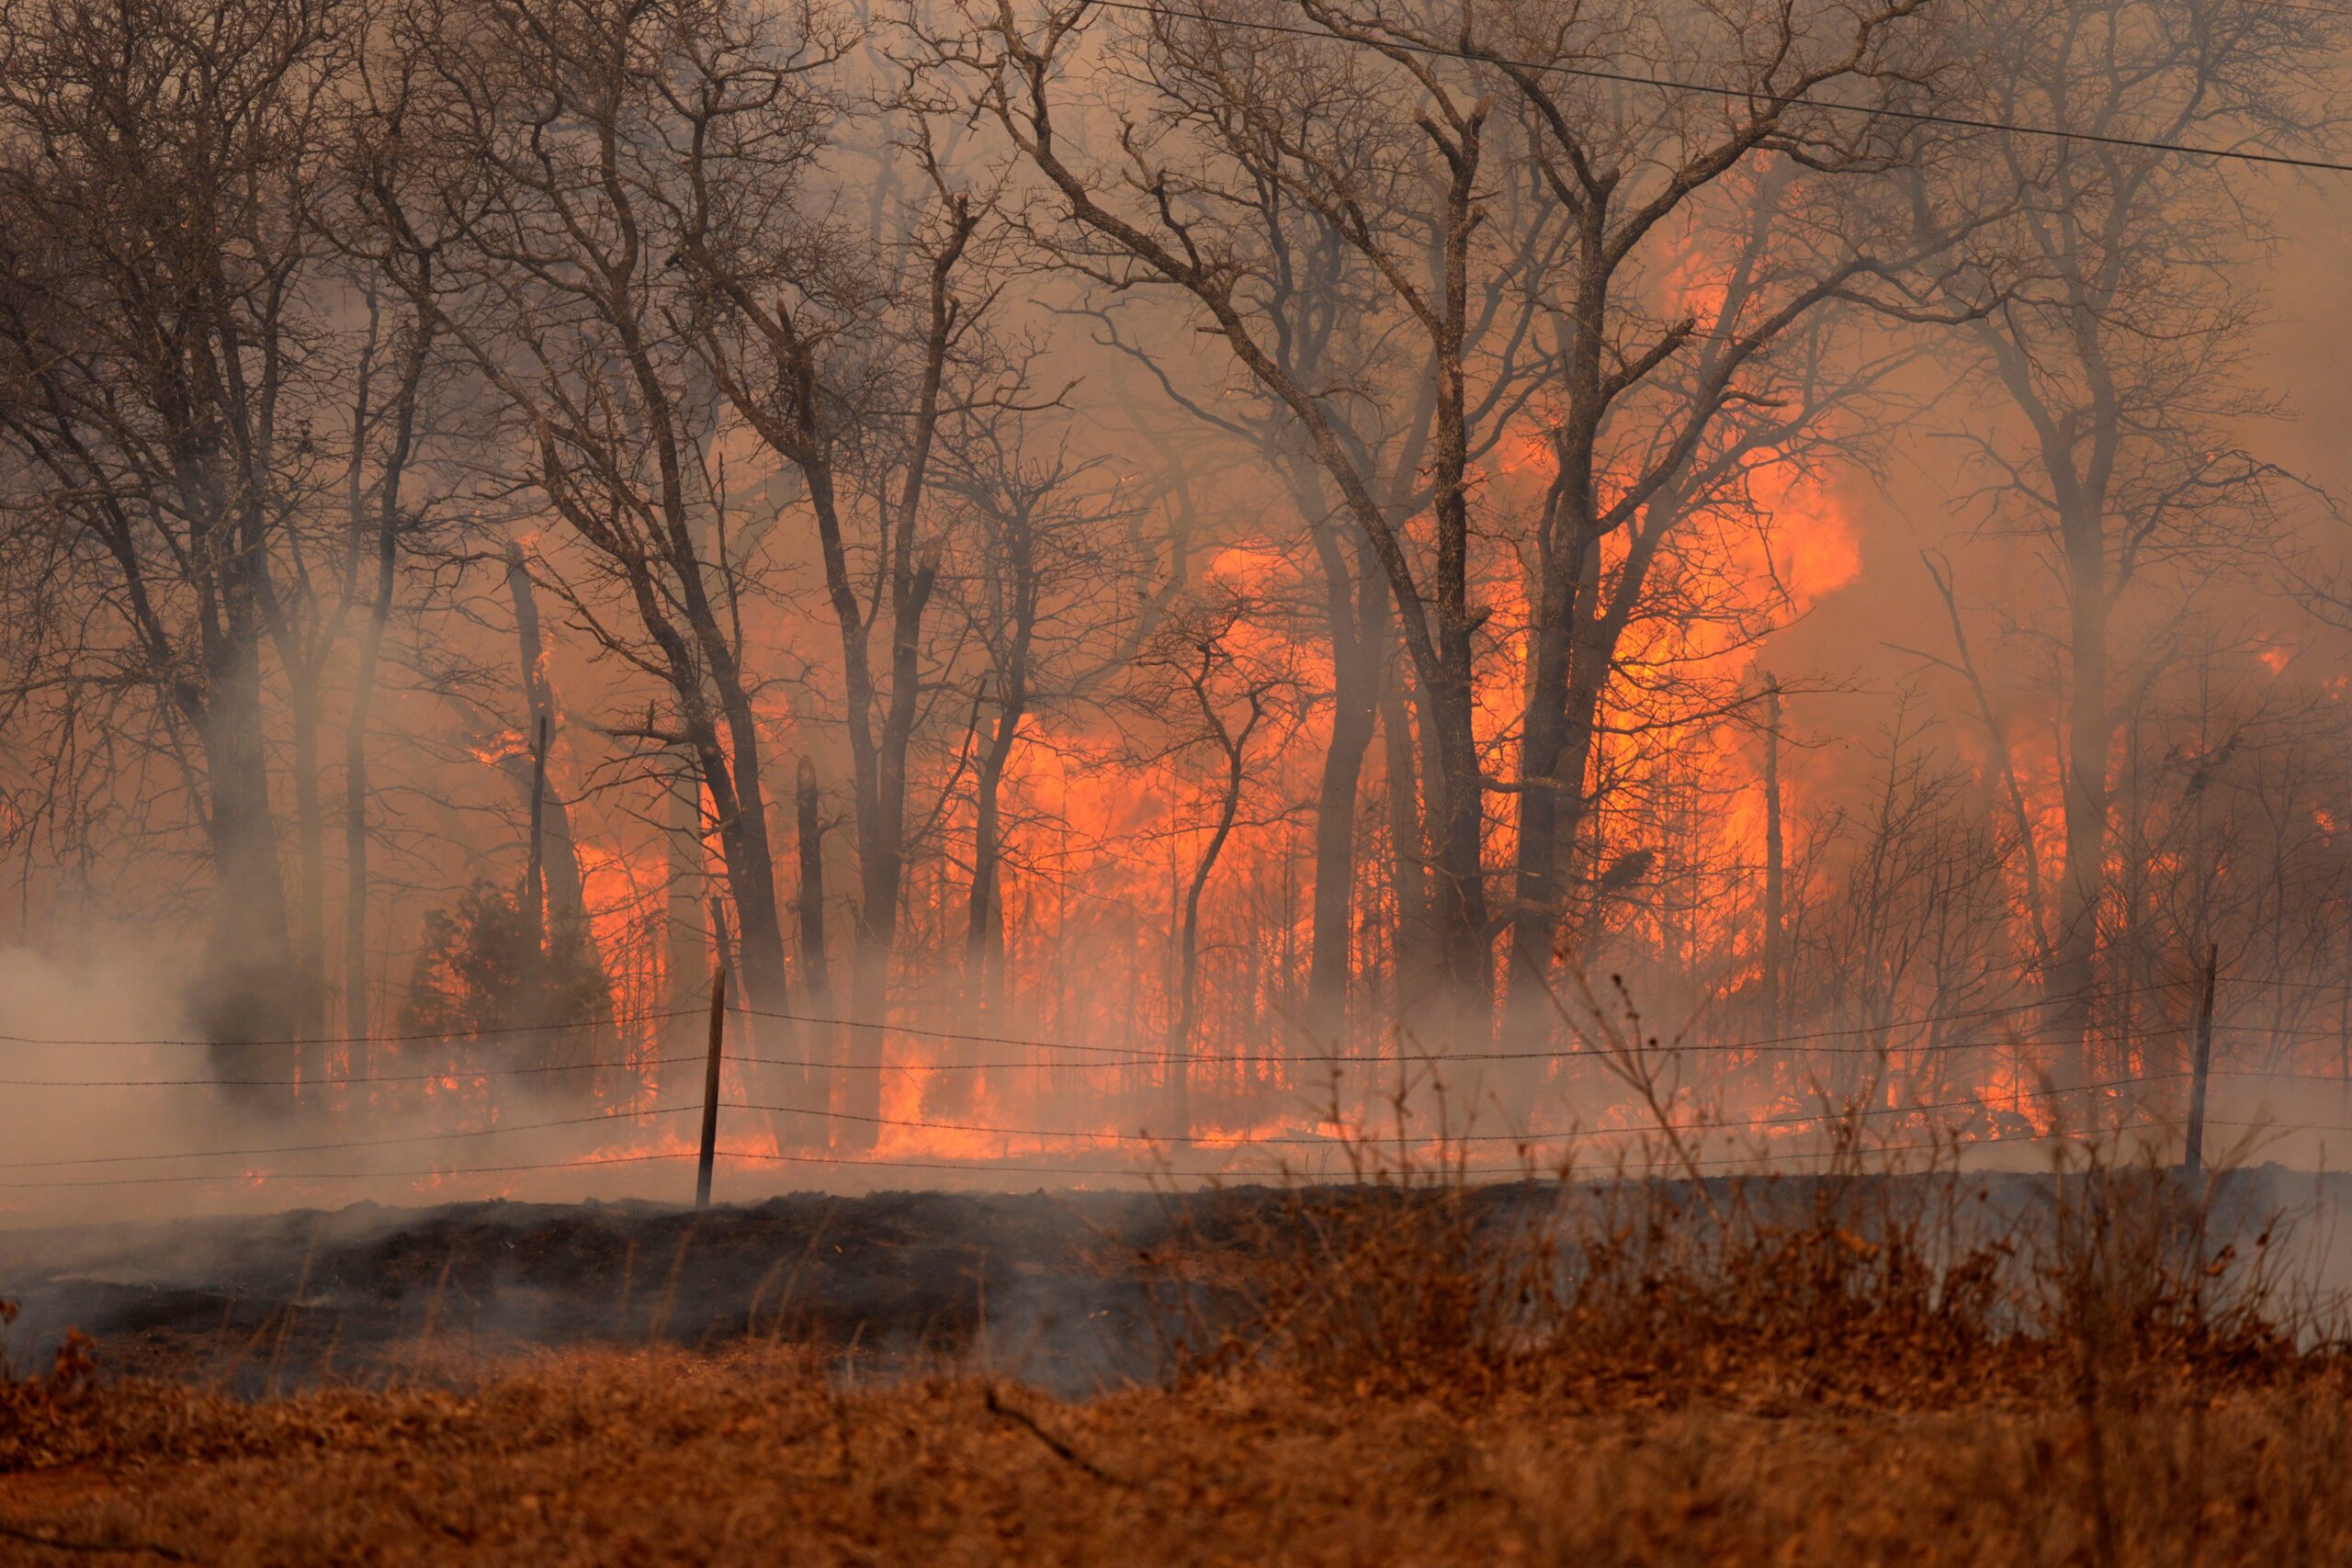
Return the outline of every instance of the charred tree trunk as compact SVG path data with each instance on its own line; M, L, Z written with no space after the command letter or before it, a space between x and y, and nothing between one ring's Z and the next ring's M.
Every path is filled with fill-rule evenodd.
M733 756L730 760L713 744L700 750L706 782L725 786L712 790L721 849L736 918L736 938L745 1010L790 1010L780 905L775 895L773 849L767 824L755 726L740 692L729 700Z
M1371 652L1387 627L1387 589L1365 562L1351 560L1328 524L1314 527L1314 542L1324 570L1328 628L1333 650L1332 728L1325 754L1315 818L1306 1012L1308 1041L1317 1051L1335 1051L1345 1040L1348 996L1351 976L1357 807L1364 764L1380 716L1381 663Z
M544 788L544 755L557 736L560 711L547 670L539 615L526 562L519 544L510 539L505 546L505 580L516 623L520 683L526 699L525 735L539 756L534 766L538 783L517 775L534 820L529 852L536 867L534 892L543 899L542 910L531 913L535 920L544 914L550 946L588 940L583 880L567 805Z
M1332 728L1320 780L1315 821L1307 1011L1313 1045L1325 1051L1342 1046L1346 1037L1348 995L1351 977L1357 799L1365 762L1379 717L1377 672L1358 670L1335 678Z
M1591 451L1584 422L1570 421L1555 439L1555 472L1537 529L1537 600L1521 725L1519 822L1511 926L1508 1036L1524 1050L1551 1038L1555 1016L1548 987L1567 902L1564 879L1568 847L1575 840L1590 757L1571 744L1571 684L1578 674L1577 626L1592 597L1587 587L1600 573L1599 543L1589 525Z
M1009 695L1001 706L993 730L978 760L975 782L974 859L966 937L966 965L976 1005L985 1017L1002 1005L1005 956L1001 863L1002 852L1001 813L1001 786L1021 717L1023 698Z
M1484 865L1485 783L1475 729L1476 632L1485 614L1474 615L1468 597L1468 374L1465 362L1470 246L1481 159L1482 104L1441 145L1451 171L1441 257L1442 297L1431 343L1436 381L1432 448L1435 563L1427 608L1399 600L1407 615L1432 613L1428 669L1419 671L1427 706L1423 737L1431 854L1432 908L1451 1031L1459 1044L1476 1049L1491 1036L1494 986Z
M825 927L825 875L820 789L813 761L804 754L796 766L796 833L798 881L796 907L801 982L812 1020L830 1021L836 1015ZM808 1065L801 1070L804 1103L816 1110L828 1109L832 1100L832 1066L839 1061L837 1027L830 1021L811 1021L800 1029Z
M1003 559L995 590L1006 611L1001 648L995 660L996 711L994 725L978 759L975 784L974 855L966 933L966 969L974 1001L985 1017L1002 1006L1005 960L1001 874L1001 785L1028 708L1030 665L1041 585L1030 515L1017 503L1003 521Z

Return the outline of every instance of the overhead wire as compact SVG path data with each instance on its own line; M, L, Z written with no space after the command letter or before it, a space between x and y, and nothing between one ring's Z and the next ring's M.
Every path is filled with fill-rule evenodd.
M1880 105L1857 104L1778 93L1760 87L1710 84L1633 71L1518 59L1489 53L1476 53L1385 33L1369 46L1393 49L1420 56L1745 102L1771 104L1777 109L1808 107L1830 112L2199 157L2326 173L2352 174L2352 164L2316 157L2107 133ZM1344 38L1325 28L1227 17L1162 4L1159 0L1087 0L1100 8L1330 42L1369 41Z
M232 1149L209 1149L137 1154L0 1161L0 1170L48 1168L82 1165L151 1163L180 1159L247 1158L285 1154L311 1153L480 1138L569 1127L610 1123L703 1110L699 1102L631 1110L616 1110L597 1113L478 1128L421 1133L360 1139Z
M302 1077L226 1078L210 1077L85 1078L72 1079L0 1077L0 1087L86 1089L141 1088L323 1088L347 1085L538 1076L640 1068L704 1060L702 1053L690 1055L499 1067L463 1066L400 1073L320 1074Z
M601 1156L568 1160L393 1170L209 1173L10 1182L11 1189L103 1188L119 1186L284 1179L300 1181L400 1179L438 1179L459 1176L574 1169L699 1158L696 1150ZM1248 1176L1290 1178L1303 1174L1284 1168L1268 1171L1237 1171L1228 1168L1177 1169L1164 1166L1093 1167L889 1158L879 1159L793 1152L720 1148L714 1151L716 1157L753 1162L819 1165L834 1168L955 1172L972 1175L1099 1176L1158 1179L1226 1179ZM1729 1168L1795 1159L1822 1160L1848 1153L1865 1157L1903 1152L1949 1152L1994 1144L2046 1141L2052 1135L2037 1133L1990 1135L1963 1141L1939 1140L1853 1149L1759 1151L1745 1156L1655 1161L1645 1168L1611 1167L1613 1175L1669 1169ZM1441 1168L1447 1176L1537 1178L1539 1168L1523 1162L1510 1167L1451 1165ZM2182 1125L2177 1120L2124 1122L2098 1132L2113 1134Z
M1200 1064L1247 1065L1271 1063L1363 1065L1378 1059L1358 1054L1299 1052L1237 1053L1157 1051L1143 1047L1106 1046L948 1030L905 1023L874 1023L775 1010L746 1009L744 1016L825 1027L892 1032L944 1041L1120 1055L1118 1065ZM1658 1055L1742 1052L1808 1044L1813 1042L2050 1010L2085 1000L2111 999L2173 989L2186 982L2165 981L2120 989L2077 992L2018 1002L1739 1041L1657 1043ZM795 1057L737 1056L768 1065L875 1070L950 1070L1072 1066L1069 1064L1005 1063L857 1064ZM1562 1059L1601 1054L1594 1051L1566 1048L1537 1051L1430 1052L1425 1058L1438 1063ZM1989 1042L1971 1041L1889 1047L1903 1052L1984 1049ZM1885 1055L1878 1045L1853 1047L1845 1055Z
M441 1031L385 1034L245 1039L189 1037L125 1038L61 1037L0 1033L0 1043L52 1047L130 1047L231 1049L340 1046L367 1044L433 1043L456 1045L488 1037L623 1027L616 1018L469 1028L462 1036ZM647 1014L633 1021L653 1022L705 1014L704 1007L692 1007Z
M1439 1064L1571 1060L1611 1054L1598 1047L1419 1053L1389 1059L1340 1052L1174 1052L948 1030L907 1023L871 1023L786 1010L729 1009L733 1016L946 1041L1086 1054L1112 1059L1094 1063L1007 1061L907 1063L840 1061L813 1057L730 1052L729 1062L842 1071L999 1071L1170 1065L1376 1065L1385 1059ZM2112 999L2174 989L2186 982L2177 980L1935 1013L1910 1015L1860 1024L1725 1042L1662 1042L1635 1048L1662 1057L1786 1049L1810 1055L1914 1055L1996 1049L2002 1042L1975 1040L1836 1046L1818 1043L2039 1011L2086 1000ZM698 1055L681 1055L525 1066L477 1067L462 1066L407 1073L320 1073L300 1077L39 1079L0 1077L0 1087L107 1088L111 1087L296 1087L634 1068L696 1060ZM43 1044L187 1044L187 1041L75 1041L45 1039L15 1043ZM387 1041L428 1040L452 1047L480 1042L433 1035L379 1037ZM649 1015L652 1020L704 1015L697 1007ZM227 1042L232 1045L287 1042Z
M1130 1134L1097 1129L1025 1128L888 1117L763 1102L721 1100L719 1110L792 1114L881 1127L1041 1140L1115 1142L1161 1147L1182 1143L1217 1148L1279 1145L1340 1148L1351 1142L1387 1145L1398 1137L1363 1133L1307 1135L1199 1134L1182 1139L1143 1132ZM1603 1138L1654 1137L1664 1132L1688 1135L1776 1127L1849 1122L1952 1110L1998 1111L1999 1107L1978 1097L1905 1104L1845 1107L1742 1119L1699 1119L1665 1128L1600 1127L1489 1134L1436 1132L1402 1137L1405 1142L1531 1145ZM0 1161L0 1170L207 1158L240 1158L468 1139L613 1122L702 1110L700 1101L478 1128L298 1145ZM2171 1082L2191 1076L2186 1070L2106 1080L2036 1094L2036 1100Z
M1350 1141L1348 1135L1272 1135L1198 1134L1181 1139L1163 1134L1079 1129L1017 1128L887 1117L815 1108L749 1103L732 1106L722 1101L722 1108L792 1114L886 1127L1049 1140L1091 1140L1163 1145L1182 1142L1216 1147L1283 1145L1334 1147ZM1496 1143L1523 1145L1615 1136L1656 1136L1662 1131L1685 1134L1912 1115L1953 1109L1999 1110L1981 1097L1905 1105L1864 1106L1736 1120L1699 1120L1666 1128L1574 1128L1543 1132L1426 1134L1420 1138L1449 1143ZM2178 1080L2192 1076L2185 1070L2096 1082L2034 1093L2035 1100ZM1387 1143L1391 1135L1364 1134L1360 1142Z

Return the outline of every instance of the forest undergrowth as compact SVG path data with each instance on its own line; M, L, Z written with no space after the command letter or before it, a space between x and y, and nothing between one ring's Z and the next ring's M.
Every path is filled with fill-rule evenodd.
M842 1348L775 1335L700 1352L622 1346L529 1356L469 1377L419 1376L242 1401L212 1387L98 1377L106 1347L71 1340L53 1367L0 1386L0 1561L382 1562L1326 1562L1583 1560L1620 1562L2297 1562L2352 1558L2352 1373L2331 1303L2305 1284L2283 1224L2215 1224L2204 1185L2166 1170L2097 1165L2050 1179L2034 1204L2004 1213L1967 1178L1830 1172L1801 1179L1470 1187L1440 1168L1185 1205L1162 1244L1104 1266L1140 1269L1159 1310L1159 1359L1129 1384L1081 1399L1053 1398L978 1360L878 1372Z

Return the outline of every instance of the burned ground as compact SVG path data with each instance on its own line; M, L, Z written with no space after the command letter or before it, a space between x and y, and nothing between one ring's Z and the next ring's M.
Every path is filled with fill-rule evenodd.
M0 1235L0 1295L17 1299L22 1314L8 1337L20 1367L40 1363L69 1325L96 1337L109 1374L226 1380L232 1389L374 1374L429 1359L485 1360L533 1347L659 1342L693 1348L753 1337L810 1342L890 1363L984 1355L1039 1382L1080 1392L1139 1367L1143 1300L1121 1258L1166 1233L1166 1213L1153 1198L1073 1194L989 1197L910 1192L842 1198L808 1193L706 1212L640 1202L569 1206L492 1201L409 1211L360 1203L339 1211Z
M71 1327L96 1339L103 1375L215 1382L243 1394L321 1382L471 1374L524 1350L592 1346L716 1348L750 1341L809 1347L868 1372L982 1368L1070 1396L1150 1379L1167 1370L1175 1340L1222 1333L1234 1273L1279 1252L1309 1277L1389 1266L1375 1249L1340 1257L1312 1250L1329 1221L1405 1201L1401 1189L1250 1189L1184 1194L881 1192L854 1198L806 1192L706 1211L639 1201L565 1205L492 1201L408 1210L362 1202L340 1210L0 1233L0 1293L20 1311L1 1344L20 1373L41 1368ZM1957 1204L1957 1215L1934 1222L1996 1237L2030 1224L2066 1194L2045 1176L2002 1176L1707 1183L1496 1185L1466 1193L1462 1246L1476 1251L1539 1225L1576 1231L1634 1192L1694 1219L1736 1198L1784 1228L1833 1201L1845 1230L1918 1224L1930 1205ZM2211 1193L2210 1246L2324 1236L2352 1182L2264 1168L2230 1175ZM1385 1234L1417 1261L1442 1240L1417 1230ZM1358 1247L1374 1227L1340 1226Z

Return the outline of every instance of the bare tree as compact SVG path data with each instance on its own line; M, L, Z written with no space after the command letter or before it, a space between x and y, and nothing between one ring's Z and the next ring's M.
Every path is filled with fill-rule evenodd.
M1521 961L1541 977L1565 910L1560 870L1623 627L1648 600L1648 565L1679 525L1739 484L1749 455L1799 434L1821 414L1768 352L1813 313L1907 260L1907 249L1872 250L1857 206L1819 193L1834 172L1882 169L1902 141L1867 120L1825 115L1804 101L1823 89L1909 91L1911 5L1741 12L1702 26L1745 96L1728 107L1583 85L1573 73L1626 40L1688 49L1660 15L1602 34L1599 20L1517 10L1490 33L1399 7L1360 15L1306 1L1153 18L1131 48L1102 44L1151 108L1113 152L1086 145L1057 112L1061 81L1100 32L1092 6L1066 4L1026 21L1008 3L973 12L970 34L936 47L1046 186L1059 224L1046 234L1064 260L1117 288L1152 281L1183 292L1261 392L1283 409L1381 569L1400 615L1421 728L1438 938L1455 987L1482 998L1491 983L1484 797L1496 784L1475 719L1490 606L1478 604L1470 465L1532 395L1560 476L1530 534L1543 563L1519 749L1520 878L1506 915ZM1303 227L1328 229L1396 322L1385 381L1353 363L1300 357L1288 247L1256 195L1271 189ZM1412 434L1414 400L1426 400L1428 545L1410 536L1368 453ZM1657 304L1660 283L1685 261L1688 222L1722 224L1731 251L1708 319ZM1752 200L1706 201L1744 180Z
M758 566L729 548L729 504L714 462L718 394L690 337L696 291L681 266L671 152L702 83L701 51L729 48L721 15L616 0L536 0L456 6L424 2L405 13L401 43L416 59L409 151L430 173L430 186L378 188L383 221L403 243L402 283L506 405L518 483L533 486L583 554L579 567L546 553L534 573L611 659L661 694L639 717L609 720L607 730L660 756L684 750L707 793L725 858L747 996L754 1008L784 1010L786 979L754 675L746 665L742 605L759 591ZM819 98L786 61L769 80L777 94L800 94L790 157L814 157Z
M969 783L973 828L963 960L970 998L986 1012L1004 1003L1005 938L1003 885L1009 855L1005 784L1016 751L1040 714L1082 721L1094 690L1121 674L1144 644L1182 578L1176 571L1156 585L1146 581L1159 552L1143 548L1132 522L1139 498L1103 472L1103 464L1076 457L1067 438L1048 448L1027 431L989 421L948 443L942 485L970 520L959 529L947 567L949 591L980 652L972 694L977 738Z
M28 672L17 691L58 713L96 690L141 695L146 716L113 713L180 777L189 818L201 824L213 886L206 994L194 999L204 1026L223 1041L316 1033L324 1008L315 683L324 648L307 615L302 543L326 522L351 456L334 424L350 357L328 301L315 206L332 184L329 100L350 56L352 24L338 6L315 0L256 0L218 9L144 0L110 7L13 3L0 17L8 51L0 81L0 429L22 484L10 500L17 548L40 551L77 586L48 626L17 627ZM300 922L288 907L265 699L266 660L274 648L311 685L297 707L306 741L295 761L302 817Z
M385 639L394 613L401 546L418 524L418 513L402 491L422 439L420 413L433 361L433 336L426 323L412 315L384 341L381 293L368 294L369 330L358 373L346 504L352 531L341 597L344 615L361 615L345 728L344 779L345 896L342 972L345 1029L355 1040L368 1033L368 991L373 794L370 757L371 723L379 689ZM378 355L388 350L394 360L388 391L379 387Z
M1987 131L1975 147L1986 207L2007 215L1952 284L1970 307L1965 336L1980 355L1981 381L2010 415L1977 438L1985 523L2040 542L2062 586L2065 716L2060 728L2064 834L2056 867L2043 985L2064 1048L2061 1081L2081 1081L2100 950L2119 692L2146 679L2141 650L2158 654L2182 584L2261 561L2278 531L2283 477L2241 445L2244 424L2274 411L2275 400L2247 378L2245 359L2261 299L2241 258L2268 243L2265 227L2233 164L2129 143L2200 141L2310 150L2334 123L2324 81L2336 26L2329 13L2198 0L2181 6L2129 0L2064 0L2064 4L1996 6L1973 18L1970 51L1983 64L1984 118L2011 126L2064 124L2075 138ZM2152 617L2133 626L2135 602Z
M1138 665L1139 683L1133 697L1151 716L1145 756L1151 764L1182 768L1194 752L1207 759L1201 816L1183 830L1199 840L1173 909L1174 971L1163 1043L1167 1057L1169 1136L1181 1145L1191 1138L1194 1117L1193 1062L1198 1014L1204 897L1243 813L1257 752L1267 733L1289 720L1295 679L1290 671L1242 648L1235 634L1252 609L1246 595L1220 586L1200 601L1171 614Z
M927 694L927 634L944 545L930 500L944 421L1017 416L1024 404L1020 363L991 342L987 317L1003 280L986 272L990 201L950 181L919 112L910 111L908 146L926 174L897 243L805 221L785 205L790 161L808 127L786 109L778 82L798 65L749 34L704 56L675 181L678 265L696 288L695 345L728 408L769 452L798 473L817 536L825 595L838 637L859 878L850 1000L854 1072L847 1085L849 1110L864 1118L846 1135L871 1141L879 1092L878 1074L910 845L910 759Z

